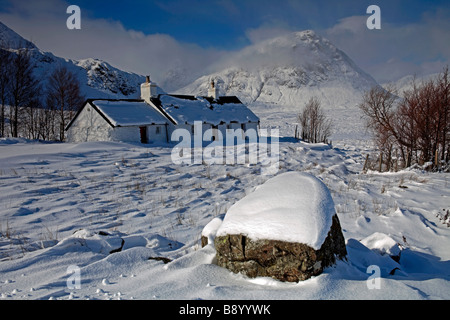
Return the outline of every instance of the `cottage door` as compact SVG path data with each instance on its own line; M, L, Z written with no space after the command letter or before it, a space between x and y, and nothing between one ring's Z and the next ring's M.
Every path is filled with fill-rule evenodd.
M139 126L140 132L140 137L141 143L145 144L148 143L147 134L147 127L145 126L141 126L140 128Z

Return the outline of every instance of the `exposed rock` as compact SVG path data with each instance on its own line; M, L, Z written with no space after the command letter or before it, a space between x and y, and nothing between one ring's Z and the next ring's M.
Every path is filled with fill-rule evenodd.
M201 246L202 248L206 246L208 243L208 238L203 235L201 237Z
M336 258L340 259L344 259L347 253L346 251L345 242L337 215L334 215L332 226L325 241L319 250L315 250L306 244L289 242L276 240L254 240L242 235L233 235L219 236L215 238L215 246L217 253L217 264L230 270L236 273L241 273L251 277L272 277L281 281L296 282L307 279L318 274L322 273L324 268L332 265L336 262Z
M165 264L170 263L172 260L168 258L164 257L149 257L148 260L162 261Z
M297 282L319 274L327 267L335 263L337 258L344 259L347 253L344 239L338 218L330 192L324 183L310 174L297 172L287 172L272 178L235 204L229 209L222 222L219 219L205 227L203 244L211 243L214 235L214 246L216 250L217 264L234 272L244 274L250 277L272 277L282 281Z

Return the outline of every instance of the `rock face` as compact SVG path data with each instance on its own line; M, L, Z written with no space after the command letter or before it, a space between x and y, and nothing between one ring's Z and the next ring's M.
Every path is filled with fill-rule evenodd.
M217 261L218 265L226 268L235 273L241 273L251 277L272 277L281 281L296 282L304 280L321 273L325 267L331 266L336 262L336 258L343 259L346 255L345 241L341 229L338 217L336 214L333 218L333 223L328 236L320 249L316 250L305 244L274 240L254 240L242 235L232 235L220 236L215 238L215 244L217 255Z
M229 210L214 240L218 265L226 268L236 273L241 273L251 277L272 277L281 281L298 282L320 274L324 268L333 265L337 259L344 259L347 254L345 244L338 217L334 211L334 206L330 206L331 195L325 185L317 179L308 174L294 172L281 175L271 179L250 195L250 201L243 198L244 205L238 203ZM256 218L258 214L257 210L250 214L238 211L242 209L251 210L252 205L259 203L258 199L266 200L266 205L259 207L268 225L264 225ZM298 233L306 233L311 241L301 235L296 235L291 226L297 226ZM308 228L301 229L302 220ZM242 228L235 223L236 215ZM259 229L259 233L245 231ZM294 197L295 201L289 202L289 197ZM315 198L311 198L311 194L318 194ZM252 221L257 224L256 229L252 225ZM279 202L273 202L281 195ZM306 209L311 212L299 212ZM309 201L306 207L304 201ZM297 201L299 206L293 206ZM296 239L306 239L301 242Z

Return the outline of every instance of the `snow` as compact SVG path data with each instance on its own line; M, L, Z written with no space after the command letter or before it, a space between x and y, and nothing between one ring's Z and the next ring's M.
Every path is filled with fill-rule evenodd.
M321 181L310 174L297 172L288 172L276 176L266 182L244 198L235 204L229 209L221 226L217 232L218 237L228 234L243 234L254 240L268 239L307 244L315 250L319 250L326 238L332 223L332 217L335 213L333 200L327 188Z
M64 143L45 143L20 139L0 138L0 300L27 299L103 299L149 299L231 299L254 300L290 299L450 299L450 229L442 215L450 210L449 173L425 172L416 167L394 173L362 172L365 155L374 151L354 104L364 90L374 82L356 69L346 57L310 32L276 40L277 46L268 41L238 54L242 56L214 75L221 90L228 88L227 94L235 94L244 102L251 102L250 109L261 119L261 128L279 128L280 138L278 171L261 175L261 164L173 164L169 146L154 144L150 148L144 145L114 142ZM321 275L296 284L284 283L268 278L250 279L217 266L212 240L222 224L226 212L242 199L251 195L267 181L286 172L308 173L320 179L329 189L346 241L347 259L325 269ZM70 61L32 49L33 59L38 62L35 72L44 77L59 64L68 66L83 82L83 91L88 97L119 98L136 94L144 77L123 73L97 60ZM333 147L322 144L310 144L293 140L296 114L312 94L323 97L324 106L334 120ZM291 51L316 55L309 66L303 66L301 60L289 65L272 57L284 57ZM188 94L205 95L211 77L207 76L189 87ZM379 286L371 287L374 267L379 267ZM200 239L203 234L209 238L209 244L201 249ZM79 277L81 288L73 288L70 283ZM273 63L265 68L258 63L264 60ZM398 252L399 261L390 258ZM249 67L246 60L256 62ZM274 208L273 200L266 205Z
M76 78L80 81L80 91L85 98L134 98L138 99L140 94L139 89L140 84L145 81L145 76L120 70L101 60L92 58L77 60L67 59L55 56L50 52L45 52L36 47L33 43L25 39L2 23L0 21L0 43L8 44L12 51L25 47L29 48L30 54L31 62L35 67L33 71L36 78L40 80L42 86L45 87L46 83L53 71L60 67L64 67L74 74Z
M0 299L100 299L105 300L128 299L267 299L450 299L450 252L448 248L450 229L435 216L449 205L448 174L424 172L417 169L406 170L395 173L361 172L366 153L372 150L369 144L357 140L334 143L334 148L321 144L309 144L280 138L280 171L271 176L261 175L257 165L242 165L172 164L170 147L111 142L69 143L44 143L22 139L0 139ZM266 278L250 279L215 265L215 249L211 241L222 224L226 212L232 212L232 206L260 191L267 194L265 188L272 179L287 182L286 172L297 173L307 181L310 173L326 185L332 197L345 236L348 255L347 260L325 270L321 275L297 284L288 284ZM379 289L368 289L371 266L380 267ZM76 273L68 272L75 266L79 268L80 289L68 286ZM312 190L292 191L298 195L292 205L297 206ZM210 244L201 249L200 235L208 235ZM259 207L273 207L284 203L267 201ZM399 263L390 257L398 248L401 252ZM305 206L314 205L311 200Z
M370 249L378 252L382 255L399 256L401 252L401 247L397 242L387 235L379 232L375 232L375 233L361 240L361 243Z
M249 46L229 57L216 66L216 70L212 73L201 77L178 91L188 94L206 95L210 81L214 79L221 95L237 95L243 103L252 106L255 102L270 105L274 108L298 110L312 97L320 97L322 104L328 109L343 108L353 108L360 102L363 92L378 85L374 79L362 70L343 52L326 39L321 37L311 30L299 32L294 32Z
M234 103L225 103L223 104L211 103L203 97L194 97L184 98L168 95L160 95L159 98L160 99L162 108L179 124L183 124L185 123L192 124L196 121L217 125L224 123L229 123L233 121L238 121L242 123L253 122L258 122L258 117L249 109L244 104Z
M36 46L31 42L24 39L16 33L1 22L0 23L0 42L3 46L3 44L8 44L9 47L13 49L19 49L24 47L31 48L36 48Z
M144 102L132 101L122 101L100 100L94 100L92 103L99 108L114 126L127 126L151 124L165 124L169 121L161 114Z

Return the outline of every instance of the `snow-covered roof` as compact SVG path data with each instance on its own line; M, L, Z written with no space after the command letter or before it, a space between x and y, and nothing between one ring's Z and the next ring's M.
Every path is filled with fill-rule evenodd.
M200 121L214 125L222 123L241 122L239 123L254 122L258 122L259 118L246 106L236 97L232 96L228 97L219 97L216 101L208 97L198 97L186 95L169 95L165 94L151 99L152 103L163 112L177 124L181 124L185 123L192 124L196 121Z
M307 244L316 250L320 249L332 225L332 218L335 214L334 203L327 187L317 178L307 173L295 172L288 172L276 176L257 188L254 192L248 195L233 205L226 214L222 224L217 232L217 236L222 236L228 234L240 234L245 235L254 240L268 239Z
M151 102L153 106L147 103L143 100L131 99L89 99L85 105L89 104L100 113L100 114L112 127L121 126L133 126L157 124L167 124L171 122L174 124L194 124L195 121L216 125L235 122L241 123L254 122L259 122L259 118L235 96L220 97L216 100L209 97L198 97L186 95L177 95L159 94L158 97L152 97ZM70 127L77 117L81 110L80 110L68 125L66 130Z
M114 126L133 126L138 125L161 124L167 124L168 120L156 110L142 100L93 100L89 103L96 106L108 120L109 123Z

